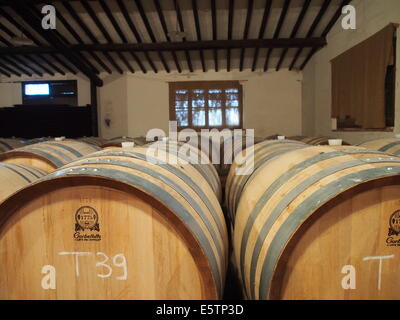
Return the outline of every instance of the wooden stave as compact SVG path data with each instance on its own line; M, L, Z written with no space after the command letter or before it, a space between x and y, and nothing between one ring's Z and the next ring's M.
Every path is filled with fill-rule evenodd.
M43 171L34 167L21 165L17 164L6 164L0 162L0 183L2 187L0 191L0 203L8 197L19 190L41 178L47 174Z
M398 156L400 156L400 139L396 138L387 138L383 139L378 139L370 141L369 141L359 144L360 147L364 147L370 149L379 151L384 152Z
M6 152L17 148L23 147L23 146L27 144L23 141L16 139L7 139L1 138L0 141L0 153Z
M334 138L327 137L323 136L310 137L306 136L292 136L294 137L290 137L287 139L293 140L300 141L310 145L320 146L323 145L329 145L329 140ZM348 142L344 141L343 140L342 145L350 145Z
M174 155L177 149L183 146L189 148L191 153L189 154L195 153L196 161L197 159L203 163L201 164L193 164L193 167L202 174L202 175L208 182L214 191L218 199L221 203L222 197L222 188L220 179L216 168L211 162L206 153L190 144L183 142L178 142L168 141L168 143L162 142L156 142L152 144L148 144L144 147L150 148L152 146L165 150L167 149L169 153ZM178 152L179 158L183 161L189 161L190 159L184 154Z
M106 143L107 141L107 140L100 137L84 137L77 139L77 140L85 143L94 145L98 147L100 147Z
M132 184L127 183L127 181L115 180L115 176L109 175L102 175L97 160L102 157L97 155L92 158L81 159L53 173L25 188L2 204L2 209L5 213L0 219L0 228L6 221L10 214L6 212L9 207L15 208L13 202L19 203L18 198L23 198L32 192L36 194L35 189L39 188L44 189L46 185L51 187L53 183L58 183L64 180L79 178L98 179L104 179L105 186L111 181L124 187L145 193L149 197L158 202L165 208L175 215L179 210L172 211L170 202L157 199L149 191ZM220 234L223 256L219 257L219 279L210 267L209 258L198 238L192 235L193 229L187 225L181 220L178 219L181 227L185 229L185 235L189 234L193 238L190 242L189 250L193 251L197 250L198 257L196 257L196 261L202 265L202 270L207 269L210 274L208 283L215 286L208 286L208 291L205 297L207 299L213 299L222 298L222 292L224 279L227 266L227 251L228 245L227 240L226 225L224 231L225 235ZM215 198L213 202L215 208L219 208L220 222L224 221L222 211L216 198L207 183L204 180L202 188L208 189L209 196ZM132 162L144 164L147 162L142 159L128 157ZM196 181L201 180L201 176L197 171L192 168L191 172L196 177ZM116 164L112 161L109 163L105 161L102 165L112 166ZM208 235L208 241L216 241L216 239ZM205 199L200 197L196 200L201 201ZM108 151L104 151L103 156L109 153ZM127 177L125 173L120 177ZM149 169L152 165L147 163ZM180 170L180 166L175 167ZM202 260L198 262L197 258ZM127 152L126 156L130 156ZM196 245L196 241L200 243Z
M246 160L249 156L254 155L254 169L257 169L266 160L272 159L280 154L280 152L287 152L297 147L306 147L307 145L301 142L289 140L266 140L259 143L254 146L254 151L252 152L247 149L250 154L246 156ZM225 201L231 221L234 225L236 208L240 197L240 191L251 177L249 176L237 176L234 171L238 168L244 168L235 161L231 166L226 183ZM239 183L243 183L242 187L240 187ZM274 154L275 150L279 153ZM246 152L246 148L243 152Z
M244 254L248 255L249 253L245 252L247 247L248 243L244 236L249 229L249 226L252 226L248 219L252 213L251 211L246 218L247 223L238 224L235 226L234 243L236 262L239 267L240 276L244 284L245 291L248 295L248 298L259 298L258 294L261 295L262 289L256 290L252 286L249 295L249 283L257 285L258 283L254 277L244 279L243 281L243 273L248 278L249 268L253 268L253 274L256 274L254 268L258 268L258 275L260 271L265 269L261 268L259 263L258 263L261 258L254 259L255 255L257 256L254 251L249 254L253 257L251 262L245 263L243 259L250 259L244 257ZM390 164L390 167L395 167L397 171L390 172L389 176L392 175L398 175L400 172L400 163L399 159L394 158L389 155L364 149L351 148L346 150L337 151L337 149L328 147L313 147L307 148L302 150L305 151L314 149L317 156L320 151L324 151L327 153L320 153L323 154L319 157L324 157L323 155L334 154L342 154L341 157L350 156L356 159L356 155L359 154L360 158L372 156L377 157L381 160L384 159ZM243 203L241 202L238 210L242 210L246 206L244 202L248 201L251 199L249 196L249 192L251 192L251 184L248 190L243 196L241 200ZM269 200L265 200L263 206L258 208L258 214L261 215L263 210L268 204ZM381 173L373 179L385 179L387 172ZM349 187L350 188L369 182L369 181L361 181ZM292 155L289 153L276 159L277 162L285 157L289 158ZM286 243L289 242L295 233L300 227L299 227L294 230L289 239ZM278 179L272 181L269 188L265 188L269 191L271 187ZM308 214L307 219L314 214L318 210L316 210ZM325 202L320 204L322 205L330 202L334 197L332 197ZM286 249L283 248L280 255L276 256L278 260L282 256L282 252ZM252 205L252 207L259 206L259 200L256 200L256 204ZM265 257L263 266L270 260ZM276 271L276 266L281 262L273 260L276 262L274 272ZM237 215L236 219L241 219L240 215L243 215L243 212L239 214L239 218ZM354 174L354 180L358 179L357 174ZM247 264L250 264L251 267L244 269ZM263 298L271 298L267 295L261 296ZM281 182L281 187L285 186L285 182ZM274 274L269 274L271 280L274 276ZM320 194L321 198L324 194L321 190ZM268 249L270 248L274 248L271 243ZM320 149L322 148L328 148L332 151L326 151L329 149ZM291 152L294 154L300 150ZM342 193L338 192L335 197ZM275 194L273 193L269 195L272 197ZM265 283L265 271L264 274L264 285ZM243 224L246 224L246 228L244 228ZM285 230L282 226L282 228L278 230ZM271 292L274 288L270 289L270 293ZM314 158L312 156L309 160ZM254 289L256 294L254 296ZM365 163L361 164L365 166ZM255 197L256 199L261 197ZM254 264L254 260L257 264ZM249 197L248 199L244 198ZM251 249L254 250L254 247ZM254 191L254 187L252 190ZM277 192L275 189L275 193ZM284 175L280 176L283 177ZM264 247L261 248L265 249ZM268 166L265 167L268 168ZM261 244L264 245L264 243Z
M121 147L123 142L134 142L135 146L141 146L147 143L144 140L143 142L143 137L124 137L120 136L122 137L116 137L109 140L103 143L100 147L104 149L104 148Z
M265 140L270 140L268 139L264 139L260 137L254 137L254 141L250 145L246 146L246 136L244 136L240 139L237 139L235 135L224 140L221 144L221 175L228 175L231 166L236 156L248 147L255 145Z
M47 141L12 150L5 153L0 154L0 161L11 163L17 163L29 165L31 161L35 161L35 166L49 173L85 155L98 151L100 148L90 144L73 140L66 140L62 141Z

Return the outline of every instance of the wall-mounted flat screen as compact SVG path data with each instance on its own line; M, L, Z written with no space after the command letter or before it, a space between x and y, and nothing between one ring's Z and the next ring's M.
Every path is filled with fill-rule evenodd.
M36 84L24 84L24 95L29 96L43 96L50 95L50 85L47 83L40 83Z

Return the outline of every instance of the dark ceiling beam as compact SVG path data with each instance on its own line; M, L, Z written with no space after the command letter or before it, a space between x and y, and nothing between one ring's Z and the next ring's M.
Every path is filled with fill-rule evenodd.
M174 0L174 5L180 29L181 32L185 32L184 28L183 21L180 8L178 1L179 0ZM188 66L188 67L191 73L192 72L194 71L193 68L189 51L188 50L184 50ZM186 37L184 37L182 42L186 42Z
M124 52L132 51L136 52L163 51L169 51L174 50L178 51L208 49L224 49L261 48L291 48L322 47L327 44L326 39L322 38L310 38L306 39L300 38L279 38L277 39L258 39L236 40L220 40L173 42L147 43L137 44L139 43L107 44L82 44L66 46L69 51L77 51ZM20 47L0 47L0 54L38 54L59 53L57 48L50 47L22 46Z
M122 0L117 0L117 3L120 10L123 15L125 20L134 36L135 36L136 40L139 44L143 42L140 35L137 30L135 25L134 25L133 21L130 16L127 8ZM158 71L152 60L147 52L145 52L145 55L146 59L151 67L156 74Z
M324 38L326 37L341 15L342 13L342 8L347 5L352 1L350 0L343 0L341 4L338 8L326 27L325 28L322 34ZM300 65L300 70L303 70L307 64L313 56L318 50L320 48L313 48L305 59L301 66Z
M248 0L247 14L246 16L245 27L243 37L244 41L245 40L248 38L248 34L251 20L253 9L253 0ZM245 49L244 48L241 50L239 71L242 71L244 62Z
M58 62L63 68L67 70L71 73L75 75L77 74L77 71L64 61L57 55L55 54L50 55L54 58L54 60Z
M25 68L31 69L34 73L40 76L42 75L40 72L35 70L29 66L29 64L24 61L19 57L15 56L13 56L14 60L16 61ZM13 44L2 36L0 34L0 42L4 43L5 45L9 47L13 47Z
M21 67L21 63L17 63L14 61L9 57L2 56L1 59L5 62L10 65L17 70L23 74L27 75L28 76L32 76L32 73L23 67ZM12 57L14 60L15 58L16 57Z
M142 5L141 0L134 0L139 13L152 42L156 44L157 40L154 34L153 30ZM167 73L170 73L170 69L162 53L161 52L157 52L161 62L163 66Z
M42 43L29 31L25 28L6 12L2 10L2 14L5 15L6 19L22 32L37 45L42 45ZM40 55L39 54L38 58L55 70L61 74L65 75L65 72L53 64L46 58ZM2 25L1 29L5 32L11 37L16 37L15 33L8 29L6 26ZM43 70L48 70L47 68L40 64L41 63L36 62L36 66L37 65ZM42 75L43 74L39 72L33 68L30 67L31 70L38 75ZM54 54L52 54L52 56L55 60L59 61L60 59ZM6 44L9 46L14 46L10 43ZM50 72L51 75L54 72ZM66 69L70 70L70 68Z
M232 40L233 21L234 15L234 0L229 0L229 4L228 25L228 40ZM227 49L227 71L230 72L231 66L231 50L229 49Z
M95 12L87 0L81 0L80 2L93 21L97 27L101 32L106 39L108 43L113 43L113 40L101 21L100 21ZM117 54L122 61L131 72L134 72L133 68L122 54L123 53L117 53ZM122 75L123 71L116 62L112 59L111 60L113 65L118 71Z
M216 4L216 0L211 0L211 5L212 23L212 36L214 41L217 40L217 19ZM217 73L218 71L218 52L215 48L213 51L215 70Z
M198 41L202 41L202 37L200 23L198 11L197 0L192 0L192 9L195 23L197 39ZM199 50L200 58L203 72L205 72L207 71L204 57L204 53L203 50Z
M103 9L114 28L122 41L122 42L127 43L128 41L126 37L121 28L117 22L109 7L107 5L104 0L99 0L99 2L102 8ZM136 54L132 52L129 52L132 57L136 62L139 66L143 73L146 73L147 71L141 62ZM134 71L132 66L132 71L130 72L134 72Z
M59 10L57 12L57 18L69 32L75 40L76 41L81 44L85 44L81 38L77 32L74 29L66 20ZM87 59L86 59L84 55L80 53L80 58L92 69L94 73L99 74L99 70ZM93 51L89 54L97 61L98 57L97 56ZM66 40L65 44L70 44L70 42Z
M285 20L291 1L292 0L285 0L281 13L277 26L274 33L273 38L276 39L278 38ZM274 48L270 48L267 53L264 66L264 72L268 70L270 57Z
M44 33L41 24L41 16L38 16L26 2L21 0L15 0L13 3L13 8L19 16L25 20L37 33L41 33L41 36L53 47L57 49L58 53L62 53L65 57L98 86L102 86L103 82L90 68L85 65L79 57L77 57L75 53L69 50L68 46L60 39L56 30L47 30Z
M162 10L159 0L153 0L154 5L156 9L165 37L168 42L172 42L171 41L170 37L168 33L169 32L166 24L165 17ZM178 72L180 73L183 71L182 70L177 57L176 52L172 51L171 53L176 66Z
M12 75L0 67L0 73L3 75L7 76L9 79L11 76Z
M5 70L6 70L12 74L13 75L15 75L21 77L22 75L22 74L15 70L9 67L11 66L4 64L1 62L0 61L0 67ZM1 61L1 57L0 60Z
M46 73L52 76L56 75L55 74L53 71L46 67L36 60L35 56L33 55L23 55L23 57L29 61L31 63L37 66L43 70ZM29 64L28 67L32 70L36 72ZM50 65L48 61L46 61L44 62ZM42 56L40 55L36 56L38 57L38 58ZM65 76L65 73L64 74Z
M303 6L301 11L295 24L290 35L290 38L295 38L301 25L303 21L308 9L311 2L311 0L304 0ZM276 71L279 71L282 64L285 58L288 51L287 47L286 49L284 49L281 55L278 63L276 67Z
M98 44L99 43L97 39L93 34L91 31L83 21L69 2L62 2L63 5L73 19L80 27L94 44ZM96 61L104 70L110 74L112 73L112 71L98 56L97 58L93 57ZM106 57L110 63L111 63L112 58L108 59L109 58L107 55Z
M331 2L331 0L325 0L322 5L310 28L308 32L307 33L306 37L311 37L313 34L316 28L320 22L329 6ZM289 70L292 70L296 63L303 49L304 48L299 48L296 53L289 67Z
M271 9L272 4L272 0L266 0L262 21L259 32L258 39L262 39L264 36L267 24ZM259 48L256 48L255 50L252 67L252 71L255 71L257 63L259 52Z

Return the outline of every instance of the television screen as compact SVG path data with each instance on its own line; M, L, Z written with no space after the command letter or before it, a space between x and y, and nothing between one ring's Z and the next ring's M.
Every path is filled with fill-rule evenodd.
M48 83L44 84L25 84L24 90L24 94L27 96L44 95L50 95L50 87Z

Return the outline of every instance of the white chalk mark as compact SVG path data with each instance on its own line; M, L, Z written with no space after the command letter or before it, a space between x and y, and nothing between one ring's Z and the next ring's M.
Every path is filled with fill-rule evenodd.
M365 257L364 256L363 261L375 260L379 260L378 275L378 290L381 290L381 282L382 266L382 262L383 260L392 259L396 256L394 255L389 255L387 256L375 256Z
M94 253L88 252L59 252L59 255L75 255L75 261L76 275L78 278L80 274L79 267L79 256L87 256L92 254Z

